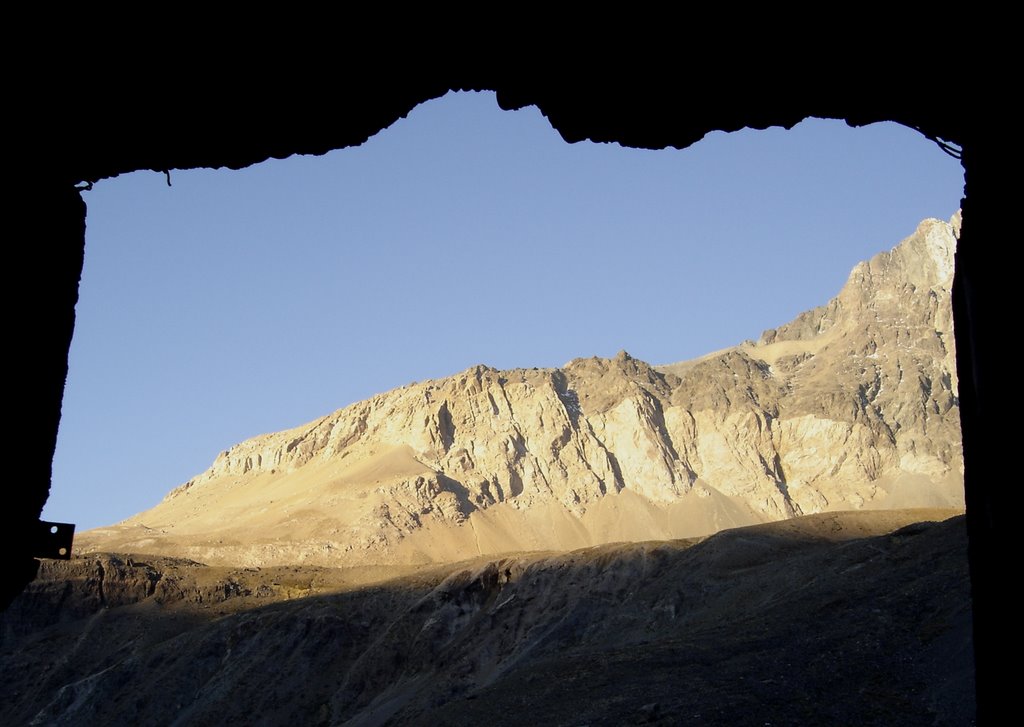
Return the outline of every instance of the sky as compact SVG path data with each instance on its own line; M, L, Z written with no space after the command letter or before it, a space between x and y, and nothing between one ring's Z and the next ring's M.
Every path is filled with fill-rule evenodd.
M425 103L357 148L267 162L242 170L172 170L170 188L163 174L138 172L102 181L83 194L88 208L85 264L46 518L88 528L114 523L156 504L168 491L206 469L219 452L251 436L296 426L393 387L453 374L480 363L500 368L560 366L576 357L613 356L620 350L654 364L682 361L756 337L836 295L855 263L894 246L927 217L949 218L958 208L964 185L961 165L915 131L887 122L853 130L840 121L808 120L792 129L714 133L686 150L638 150L588 142L567 145L536 108L501 112L492 93L460 93Z

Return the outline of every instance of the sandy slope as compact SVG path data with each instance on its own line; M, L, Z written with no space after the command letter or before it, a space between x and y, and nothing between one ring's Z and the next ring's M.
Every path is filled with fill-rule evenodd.
M189 557L209 564L276 565L298 562L328 566L382 563L449 562L470 556L536 550L568 550L610 542L684 538L708 535L721 529L759 523L765 519L741 503L702 483L671 503L655 503L628 489L601 499L580 516L554 501L523 508L502 502L485 510L477 510L459 524L430 522L406 535L388 549L354 549L349 538L384 501L377 491L380 485L428 472L405 448L398 448L348 469L331 472L326 468L301 470L293 476L252 478L243 485L229 482L210 489L211 506L201 496L159 509L160 518L140 523L98 529L80 535L76 544L77 552L138 552ZM241 527L230 526L233 517L243 514Z
M529 551L570 550L608 543L702 537L724 529L765 522L765 518L740 502L699 481L689 492L670 503L656 503L628 489L602 498L579 516L556 502L540 503L524 509L507 502L473 512L459 524L429 522L402 537L388 549L352 547L351 535L365 528L366 517L384 504L378 486L429 472L404 446L346 468L305 469L282 477L257 477L241 485L228 482L210 490L211 507L200 497L159 509L162 520L91 531L78 537L77 552L133 552L185 557L213 565L280 565L300 563L322 566L451 562L471 556ZM937 488L933 480L905 475L897 481L878 483L894 493L887 504L920 507L922 503L954 513L960 512L960 480L951 476L945 489ZM229 526L234 513L245 513L240 527Z

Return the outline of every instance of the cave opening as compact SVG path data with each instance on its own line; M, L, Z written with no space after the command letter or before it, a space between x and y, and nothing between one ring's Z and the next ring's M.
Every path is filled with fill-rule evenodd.
M105 522L80 515L92 502L120 503L106 524L140 511L208 464L219 450L252 435L282 429L410 381L449 375L480 362L502 368L560 365L576 356L613 356L620 348L654 364L670 364L739 343L831 299L854 264L899 242L923 217L949 217L960 200L963 171L917 133L892 123L851 130L840 122L805 121L794 129L716 133L686 150L643 151L611 145L565 144L535 109L500 112L489 94L452 94L420 107L364 144L322 157L290 157L235 172L204 170L163 174L138 172L102 182L90 193L86 266L48 517L97 526ZM799 196L842 177L843 165L856 166L852 190L808 203ZM356 388L338 386L367 360L374 362ZM919 166L912 174L877 173L881 164ZM127 225L119 229L99 215L100 206ZM799 301L781 294L814 283ZM125 446L138 431L147 432L146 445ZM170 461L180 445L190 453L185 464ZM871 210L871 200L896 200L905 202ZM518 134L527 140L503 145L501 134ZM460 229L444 228L441 219L461 220ZM221 207L234 210L234 219L213 215ZM89 291L92 285L111 293L105 300ZM557 171L556 163L576 166L571 174ZM372 219L398 224L373 228ZM120 240L105 246L104 234Z
M1007 602L997 523L1013 508L998 507L1006 497L998 491L994 467L1002 465L1007 436L985 415L992 405L997 383L1011 378L993 335L1000 291L1013 286L997 284L1010 270L983 240L993 241L997 216L994 165L1004 157L994 153L1001 115L987 113L991 100L978 104L970 82L952 81L945 85L967 90L963 103L936 105L934 97L906 97L907 77L885 73L867 72L870 82L841 76L827 88L801 82L799 71L777 68L782 85L727 79L740 88L731 97L741 99L721 111L707 89L688 98L685 112L671 118L684 124L682 132L669 131L656 113L659 102L637 96L623 100L611 89L566 100L538 84L505 84L503 107L536 101L550 111L557 127L574 139L588 136L629 139L640 145L688 144L706 129L793 122L810 114L849 119L852 125L884 118L931 130L964 145L964 167L969 170L969 234L958 261L959 293L955 293L961 372L968 384L964 397L965 449L970 432L969 522L977 633L987 637L979 640L979 684L984 663L988 663L989 705L994 691L992 644L1004 643L999 603ZM30 441L27 495L17 502L14 537L20 544L46 497L72 320L68 301L74 302L75 269L84 212L67 188L77 180L98 180L131 169L157 169L223 164L242 167L273 155L318 152L359 142L361 131L386 125L412 101L433 97L440 89L468 85L462 78L429 83L390 84L381 101L355 92L344 113L354 108L354 120L337 131L338 119L330 114L311 126L300 112L281 128L264 128L241 140L231 133L246 126L254 105L240 96L205 107L202 91L185 101L194 111L202 107L202 130L188 117L168 118L160 89L126 104L120 89L92 105L102 113L87 114L59 101L43 105L44 112L61 105L62 118L80 118L75 133L47 140L53 163L25 162L42 187L23 186L35 222L41 223L42 235L62 244L55 257L49 246L36 245L28 271L38 268L43 296L50 298L56 314L29 321L30 327L47 330L40 356L27 358L21 374L29 390L40 392L32 406L19 411L39 437ZM30 539L15 551L16 566L9 583L13 596L33 574ZM943 74L920 68L909 73L924 87ZM130 105L137 130L110 122ZM315 120L320 102L315 98L301 103ZM974 76L961 68L946 79ZM975 122L992 128L976 135ZM82 143L91 134L100 143ZM256 84L264 88L270 82L262 77ZM609 116L605 109L623 109Z

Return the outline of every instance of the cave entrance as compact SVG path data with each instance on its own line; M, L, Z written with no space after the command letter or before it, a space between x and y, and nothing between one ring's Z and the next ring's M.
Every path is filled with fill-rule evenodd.
M241 171L171 171L169 189L162 175L139 173L101 182L84 197L89 205L86 263L47 518L91 527L120 519L153 505L168 490L206 467L219 450L254 434L291 427L383 390L485 363L499 367L559 366L575 356L613 356L619 348L658 365L686 359L753 337L834 296L853 264L897 243L925 216L949 217L962 195L961 167L917 133L892 123L851 130L840 122L806 121L790 131L716 133L686 150L646 151L583 143L566 146L534 108L502 113L490 94L453 94L423 105L358 148L264 163ZM830 196L817 194L845 176L852 186ZM443 227L442 220L459 220L459 229Z

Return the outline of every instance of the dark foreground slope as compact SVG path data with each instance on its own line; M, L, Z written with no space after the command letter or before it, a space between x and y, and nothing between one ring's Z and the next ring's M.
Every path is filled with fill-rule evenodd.
M942 513L859 513L835 513L728 531L703 540L603 546L565 554L533 553L440 566L384 581L382 572L299 567L252 569L211 568L184 560L101 555L53 564L2 617L0 724L490 724L971 724L974 714L969 595L963 519L906 526L906 522Z

